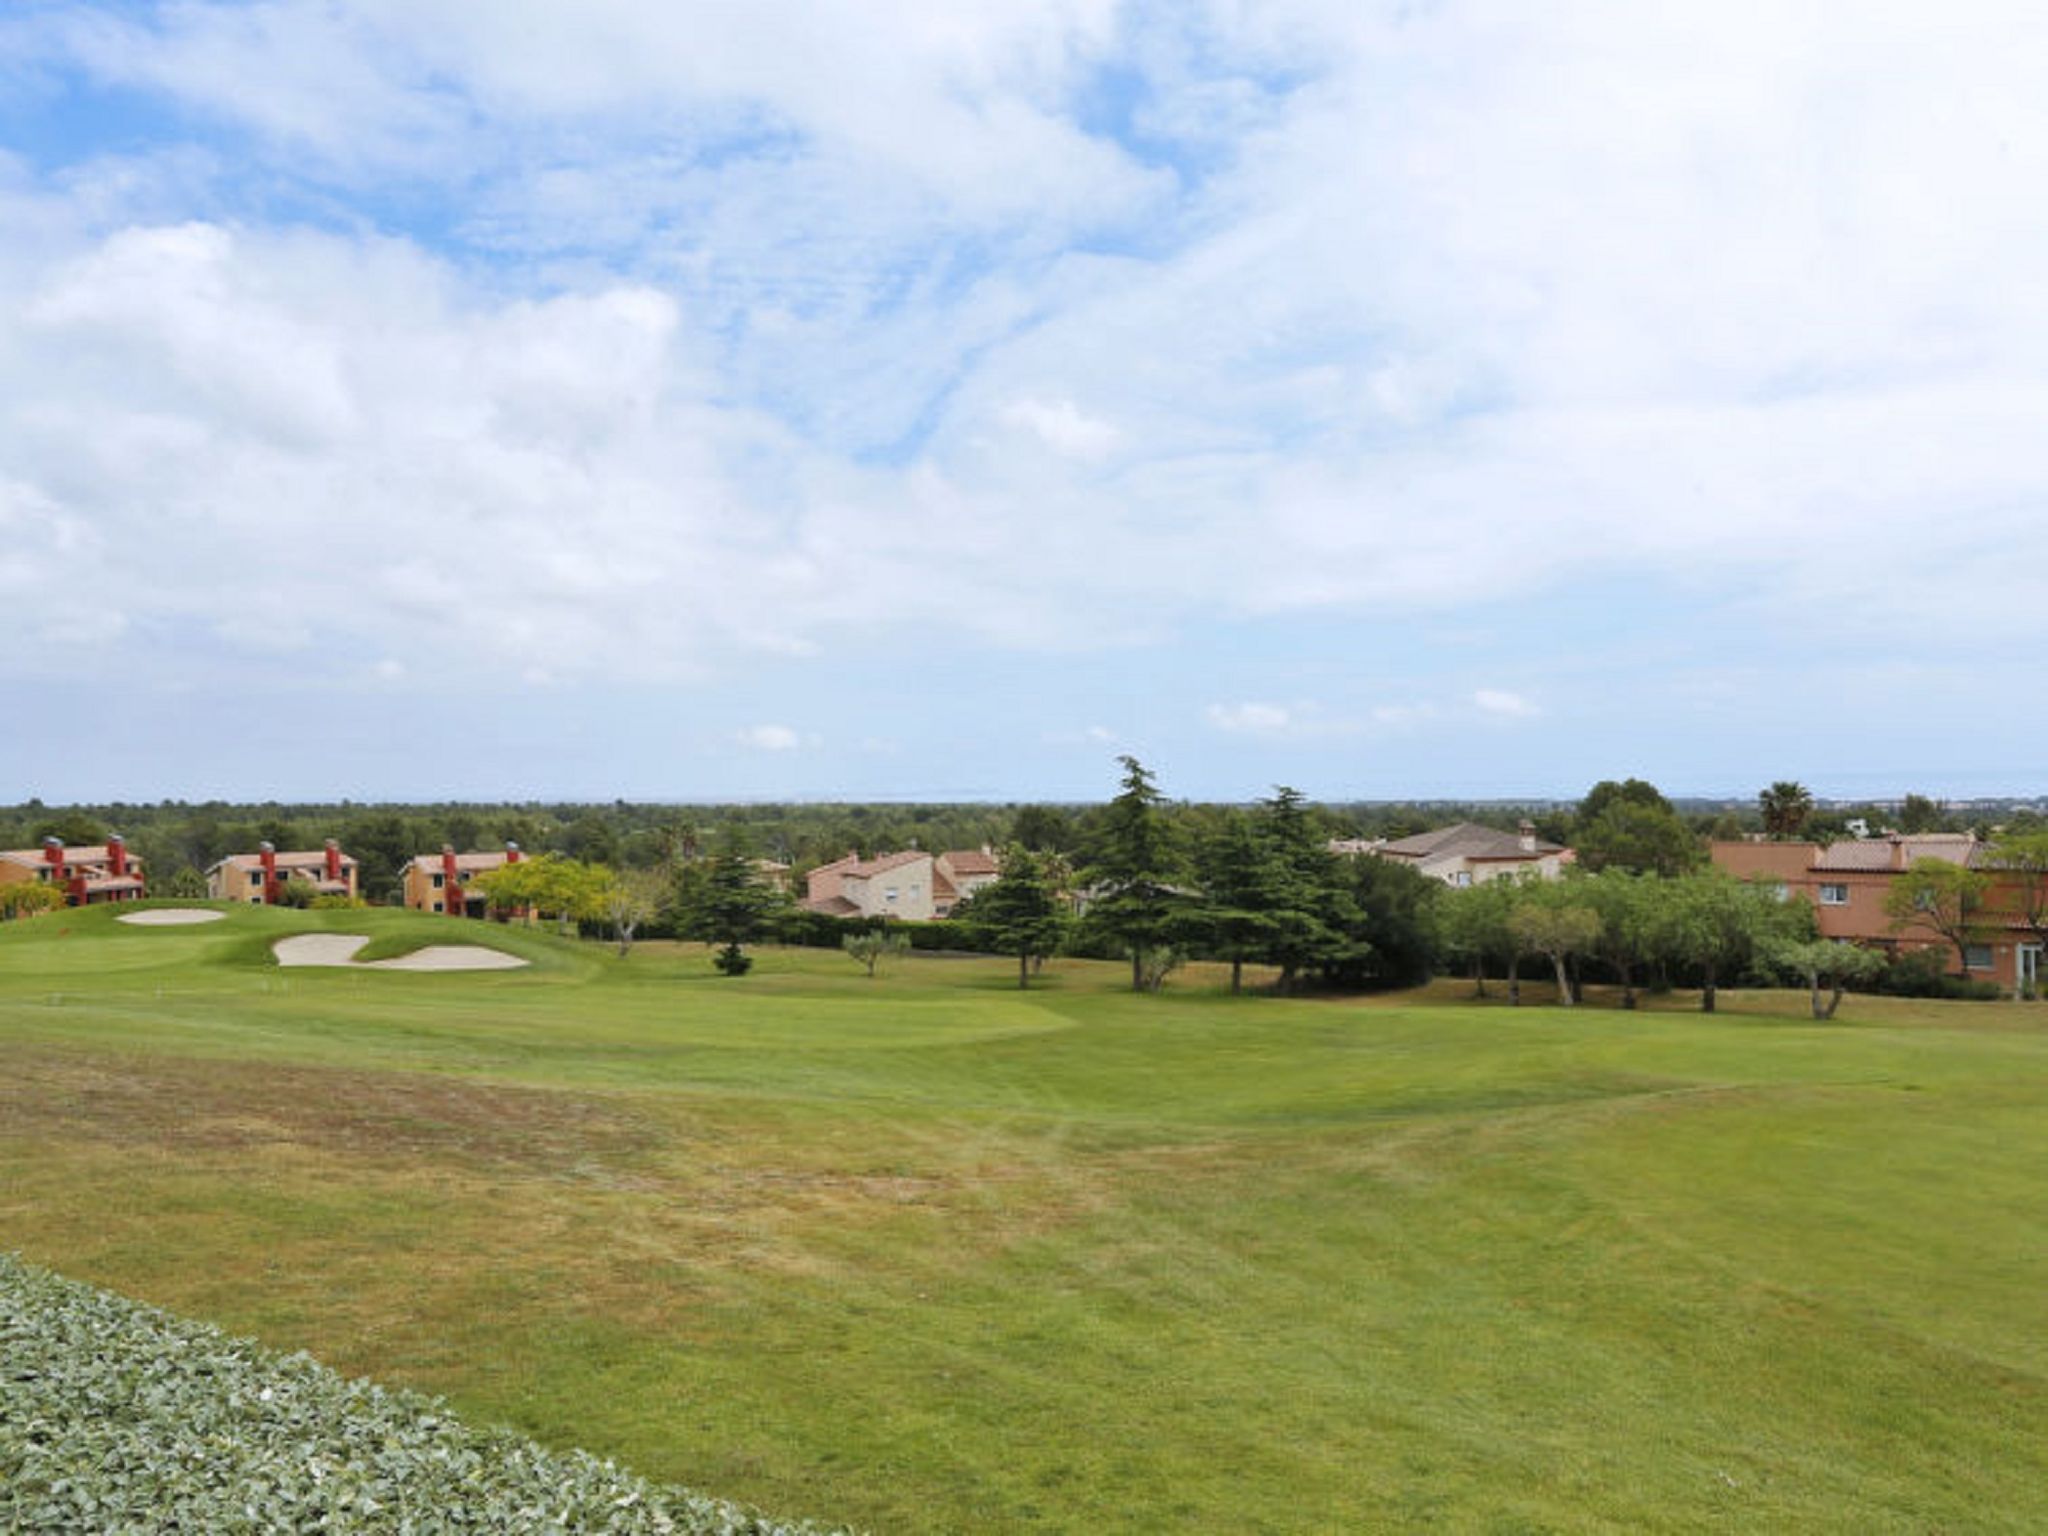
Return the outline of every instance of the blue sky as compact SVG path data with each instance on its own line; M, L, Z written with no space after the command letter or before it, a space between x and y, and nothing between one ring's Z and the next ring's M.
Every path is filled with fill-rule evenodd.
M1642 773L1678 793L1742 793L1789 775L1825 794L2040 792L2048 750L2029 662L2048 635L2036 566L2048 518L2048 229L2033 211L2048 163L2038 78L2048 25L2024 5L1972 5L1931 36L1908 5L1575 3L1536 7L1344 0L1148 5L1089 0L691 6L530 0L24 0L0 22L0 599L11 641L0 649L0 797L1096 798L1132 750L1178 795L1243 799L1286 781L1321 797L1575 795L1596 778Z

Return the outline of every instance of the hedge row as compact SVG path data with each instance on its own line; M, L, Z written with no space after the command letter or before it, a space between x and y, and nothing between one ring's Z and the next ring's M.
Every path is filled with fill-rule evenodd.
M645 1481L584 1453L554 1454L512 1433L469 1428L434 1399L342 1378L304 1355L282 1356L214 1329L51 1274L0 1253L0 1530L34 1532L209 1532L337 1531L410 1533L575 1532L817 1536L815 1526L778 1524L732 1504Z

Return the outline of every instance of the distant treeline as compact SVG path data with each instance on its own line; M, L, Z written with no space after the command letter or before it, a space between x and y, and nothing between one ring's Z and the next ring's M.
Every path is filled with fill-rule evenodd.
M33 800L0 810L0 847L33 847L50 834L74 845L93 844L118 831L145 861L153 884L162 890L181 874L198 874L226 855L253 851L265 839L281 849L316 848L330 836L361 861L363 893L377 902L395 898L402 865L413 856L452 845L461 850L494 848L509 840L534 853L548 852L623 869L668 868L701 858L721 830L737 825L760 854L791 866L796 875L855 850L865 856L913 847L934 851L1016 844L1071 855L1090 845L1104 806L1066 804L767 803L686 805L620 801L432 804L166 802L52 806ZM1525 818L1549 841L1572 844L1579 816L1577 804L1543 800L1520 802L1415 801L1330 803L1310 808L1319 828L1332 838L1400 837L1462 820L1511 830ZM1914 795L1900 805L1815 807L1803 821L1804 836L1845 836L1852 819L1907 831L1989 829L1997 810L1977 801L1963 818L1933 799ZM1737 836L1764 828L1756 802L1679 801L1674 806L1698 835ZM1163 812L1193 835L1231 806L1173 802Z

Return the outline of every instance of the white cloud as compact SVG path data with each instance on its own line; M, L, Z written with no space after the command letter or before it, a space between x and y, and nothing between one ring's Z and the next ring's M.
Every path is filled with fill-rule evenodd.
M1216 729L1235 734L1265 735L1286 731L1293 722L1293 714L1288 708L1268 703L1246 702L1232 705L1211 704L1205 712L1206 719Z
M802 743L799 734L788 726L762 723L736 733L735 740L744 746L757 750L771 752L784 752L796 749Z
M86 563L122 586L127 633L5 651L0 669L94 667L94 650L175 667L199 635L254 664L283 636L309 667L402 664L411 680L703 676L737 654L839 657L847 637L1077 649L1165 639L1223 616L1471 610L1606 575L1647 576L1781 627L1821 609L1891 645L2048 639L2040 604L1979 605L1967 627L1927 623L2038 535L2048 483L2034 440L2048 406L2048 229L2029 213L2048 158L2033 61L2048 26L2031 7L1982 5L1930 33L1910 7L1554 5L1513 17L1469 3L1216 5L1189 21L1098 0L666 9L614 0L368 0L346 7L266 4L33 14L39 48L248 131L246 147L80 167L61 186L0 166L1 583L31 633L58 638L63 617L37 595ZM490 262L387 234L377 200L323 232L191 213L243 153L341 207L391 184L436 194ZM1145 76L1134 110L1152 144L1118 144L1077 113L1105 63ZM1331 727L1302 705L1214 705L1212 727L1266 734ZM1507 718L1534 706L1490 688L1471 707Z
M1083 415L1071 401L1063 398L1051 401L1025 397L1003 406L1001 417L1007 423L1031 432L1055 452L1073 459L1093 462L1106 457L1118 444L1121 435L1111 424Z
M1532 701L1517 693L1498 689L1482 688L1473 693L1473 705L1484 714L1502 718L1530 718L1539 714L1540 710Z

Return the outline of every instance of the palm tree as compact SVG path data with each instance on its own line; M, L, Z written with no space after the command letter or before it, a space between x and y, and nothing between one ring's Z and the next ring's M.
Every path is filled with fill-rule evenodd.
M1774 838L1795 838L1814 810L1814 800L1810 790L1796 781L1777 781L1758 794L1758 804L1767 835Z

